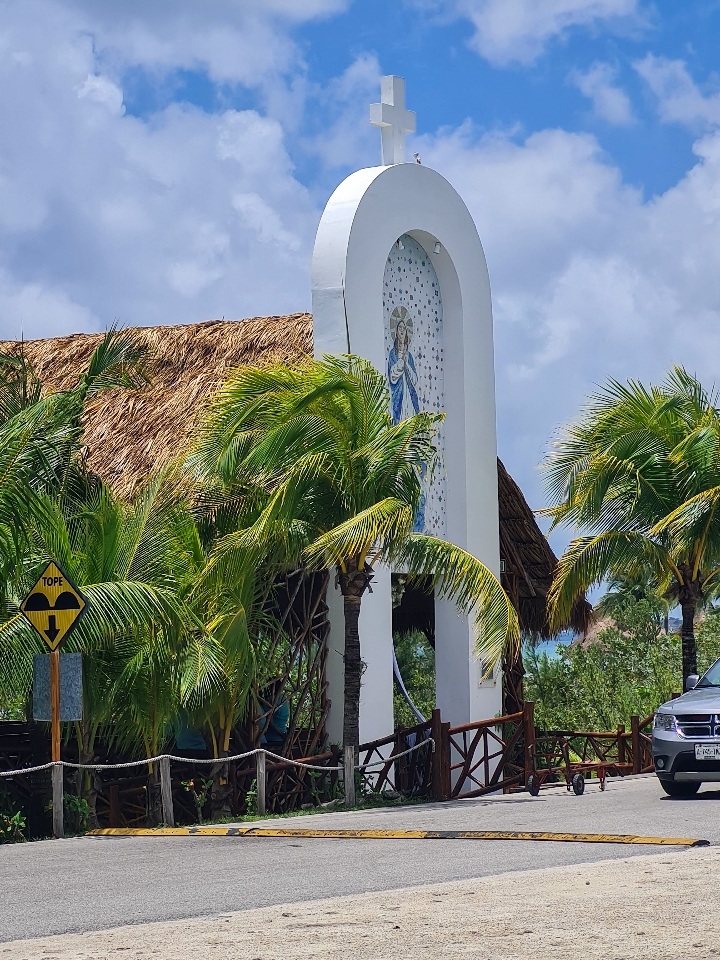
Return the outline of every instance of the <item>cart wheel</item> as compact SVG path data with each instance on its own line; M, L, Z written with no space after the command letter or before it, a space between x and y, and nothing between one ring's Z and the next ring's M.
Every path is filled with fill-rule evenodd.
M540 782L539 778L536 774L532 774L528 777L527 784L527 791L533 796L538 796L540 789Z
M582 773L578 773L573 776L572 781L572 788L576 796L580 796L584 793L585 785L585 781L584 777Z

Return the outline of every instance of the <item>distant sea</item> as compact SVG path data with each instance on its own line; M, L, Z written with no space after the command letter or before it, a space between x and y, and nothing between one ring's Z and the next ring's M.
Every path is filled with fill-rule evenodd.
M554 639L539 644L537 648L539 654L546 653L550 659L557 656L557 649L558 645L567 646L573 642L579 635L574 632L568 630L561 633ZM670 633L677 633L682 625L682 620L670 615L668 624Z

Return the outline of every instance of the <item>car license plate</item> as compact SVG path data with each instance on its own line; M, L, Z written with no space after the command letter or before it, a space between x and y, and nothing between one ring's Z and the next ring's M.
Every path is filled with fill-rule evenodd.
M720 759L720 744L695 744L695 757L697 760Z

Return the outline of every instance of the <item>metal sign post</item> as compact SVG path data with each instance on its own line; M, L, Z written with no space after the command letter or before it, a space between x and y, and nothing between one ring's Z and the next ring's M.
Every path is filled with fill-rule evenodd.
M51 561L45 569L20 605L21 612L50 648L51 757L54 765L52 769L53 815L53 835L58 838L63 836L63 802L64 788L60 749L61 743L60 720L61 713L60 690L60 659L59 646L76 626L87 607L87 602L79 590L55 562Z
M51 758L53 762L52 773L52 803L53 837L57 839L64 837L64 780L63 767L59 762L61 758L60 749L60 656L59 651L56 647L50 654L51 727Z
M56 649L50 653L50 681L51 703L51 758L54 763L61 759L60 754L60 652Z

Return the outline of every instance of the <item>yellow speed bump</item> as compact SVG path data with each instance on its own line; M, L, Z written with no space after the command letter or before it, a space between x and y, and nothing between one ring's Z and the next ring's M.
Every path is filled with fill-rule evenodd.
M425 839L448 840L513 840L645 845L688 846L709 846L708 840L688 838L654 837L629 835L499 831L444 831L317 829L250 827L197 826L187 827L144 829L124 829L120 828L100 829L89 831L87 836L129 837L188 836L288 838L420 840Z

